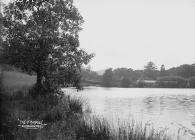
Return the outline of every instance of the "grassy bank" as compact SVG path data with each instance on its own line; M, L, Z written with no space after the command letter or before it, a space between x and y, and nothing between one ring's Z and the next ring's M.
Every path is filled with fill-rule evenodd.
M13 71L3 71L2 74L2 85L4 89L5 90L9 92L7 93L10 93L20 91L28 91L28 89L34 85L36 81L36 76L29 75L21 72Z
M6 96L9 94L1 94L1 111L2 117L1 122L2 130L1 139L17 139L21 140L34 139L42 139L40 140L49 139L76 139L75 130L83 113L82 107L82 103L80 100L71 98L70 96L65 96L61 99L54 97L38 97L34 100L30 95L22 96L26 94L21 94L21 92L17 92L14 96ZM44 123L48 124L44 128L40 129L30 130L19 127L19 123L18 119L21 120L34 120L39 121L43 120L43 124Z
M2 139L21 139L19 140L33 139L31 140L38 139L44 140L51 139L62 140L66 139L75 140L170 140L164 133L160 132L155 132L154 129L149 130L145 127L140 126L133 123L124 126L122 125L115 129L103 118L91 117L90 116L86 117L86 113L83 109L83 101L79 99L72 98L69 96L65 96L61 99L58 100L58 103L51 105L51 100L44 98L38 98L34 100L30 97L22 97L19 91L16 96L3 96L3 102L4 112L2 113L4 117L2 121L3 125L3 133L1 136ZM32 130L28 130L18 126L18 118L21 120L44 120L42 121L48 125L41 129Z
M169 138L162 132L155 132L154 129L148 129L144 127L131 123L127 125L119 125L118 129L114 129L105 119L96 117L91 117L84 109L84 103L86 102L79 98L74 98L68 95L58 96L49 95L44 97L40 96L35 99L31 96L34 92L32 89L35 80L34 79L35 77L25 74L18 72L3 71L3 75L0 79L1 85L0 93L1 95L1 128L2 132L1 133L0 138L4 140L10 139L23 140L50 140L48 139L57 140L168 140ZM19 123L18 119L23 120L43 120L43 124L44 123L48 124L44 128L31 130L32 129L26 129L19 127Z

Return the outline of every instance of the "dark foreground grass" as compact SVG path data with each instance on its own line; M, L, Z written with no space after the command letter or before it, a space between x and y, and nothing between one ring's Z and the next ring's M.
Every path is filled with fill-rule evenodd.
M64 96L59 98L57 97L52 97L46 96L42 97L38 97L35 99L30 96L26 96L26 94L22 94L18 91L14 96L10 96L10 94L3 93L1 92L1 130L3 130L0 135L0 139L7 140L12 139L23 140L38 139L42 140L55 139L76 139L76 127L78 126L80 118L82 118L83 111L82 108L82 102L77 99L75 100L68 96ZM34 120L39 121L43 120L43 124L44 123L48 124L44 128L40 129L32 130L28 130L18 126L19 124L19 120Z
M132 123L124 126L120 125L118 129L114 129L105 119L101 119L96 117L91 117L86 115L83 109L83 105L84 101L79 98L72 98L71 96L65 95L60 97L52 97L52 103L51 101L51 97L44 96L44 98L40 96L34 99L30 96L26 94L22 94L21 92L17 92L14 96L9 94L1 94L2 103L3 111L1 113L3 117L1 123L3 130L1 134L0 138L4 140L10 139L23 140L50 140L48 139L57 140L169 140L167 136L163 133L159 132L158 133L153 130L148 131L146 128L139 127ZM23 120L43 120L43 124L44 123L48 124L42 129L29 130L18 126L19 122L18 119Z

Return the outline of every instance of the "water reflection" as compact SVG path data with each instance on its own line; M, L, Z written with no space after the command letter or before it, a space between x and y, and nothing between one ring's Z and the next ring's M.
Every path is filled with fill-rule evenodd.
M131 89L113 88L109 89L103 88L90 88L90 89L82 91L82 95L89 99L90 104L95 114L102 115L110 120L114 121L118 118L122 120L129 120L133 119L139 122L139 121L144 123L151 122L155 128L169 128L173 132L177 133L178 129L185 128L195 134L195 90L193 89L187 90L189 89Z

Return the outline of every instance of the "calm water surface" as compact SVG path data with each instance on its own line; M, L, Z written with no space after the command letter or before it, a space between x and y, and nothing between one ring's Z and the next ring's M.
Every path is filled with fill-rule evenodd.
M190 135L195 136L195 89L178 89L142 88L112 88L92 87L88 87L79 93L83 96L83 97L87 99L90 106L94 114L102 116L106 118L113 123L115 123L117 119L125 121L135 120L134 121L152 125L155 128L166 128L172 133L176 135L182 130L183 135Z

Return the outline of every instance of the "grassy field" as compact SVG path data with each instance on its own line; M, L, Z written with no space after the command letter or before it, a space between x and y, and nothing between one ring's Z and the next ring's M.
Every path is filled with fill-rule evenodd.
M1 73L2 79L2 85L4 89L5 90L9 92L7 93L12 93L18 91L22 91L27 90L35 84L36 80L36 76L32 75L29 75L21 72L15 71L2 71L2 75Z

